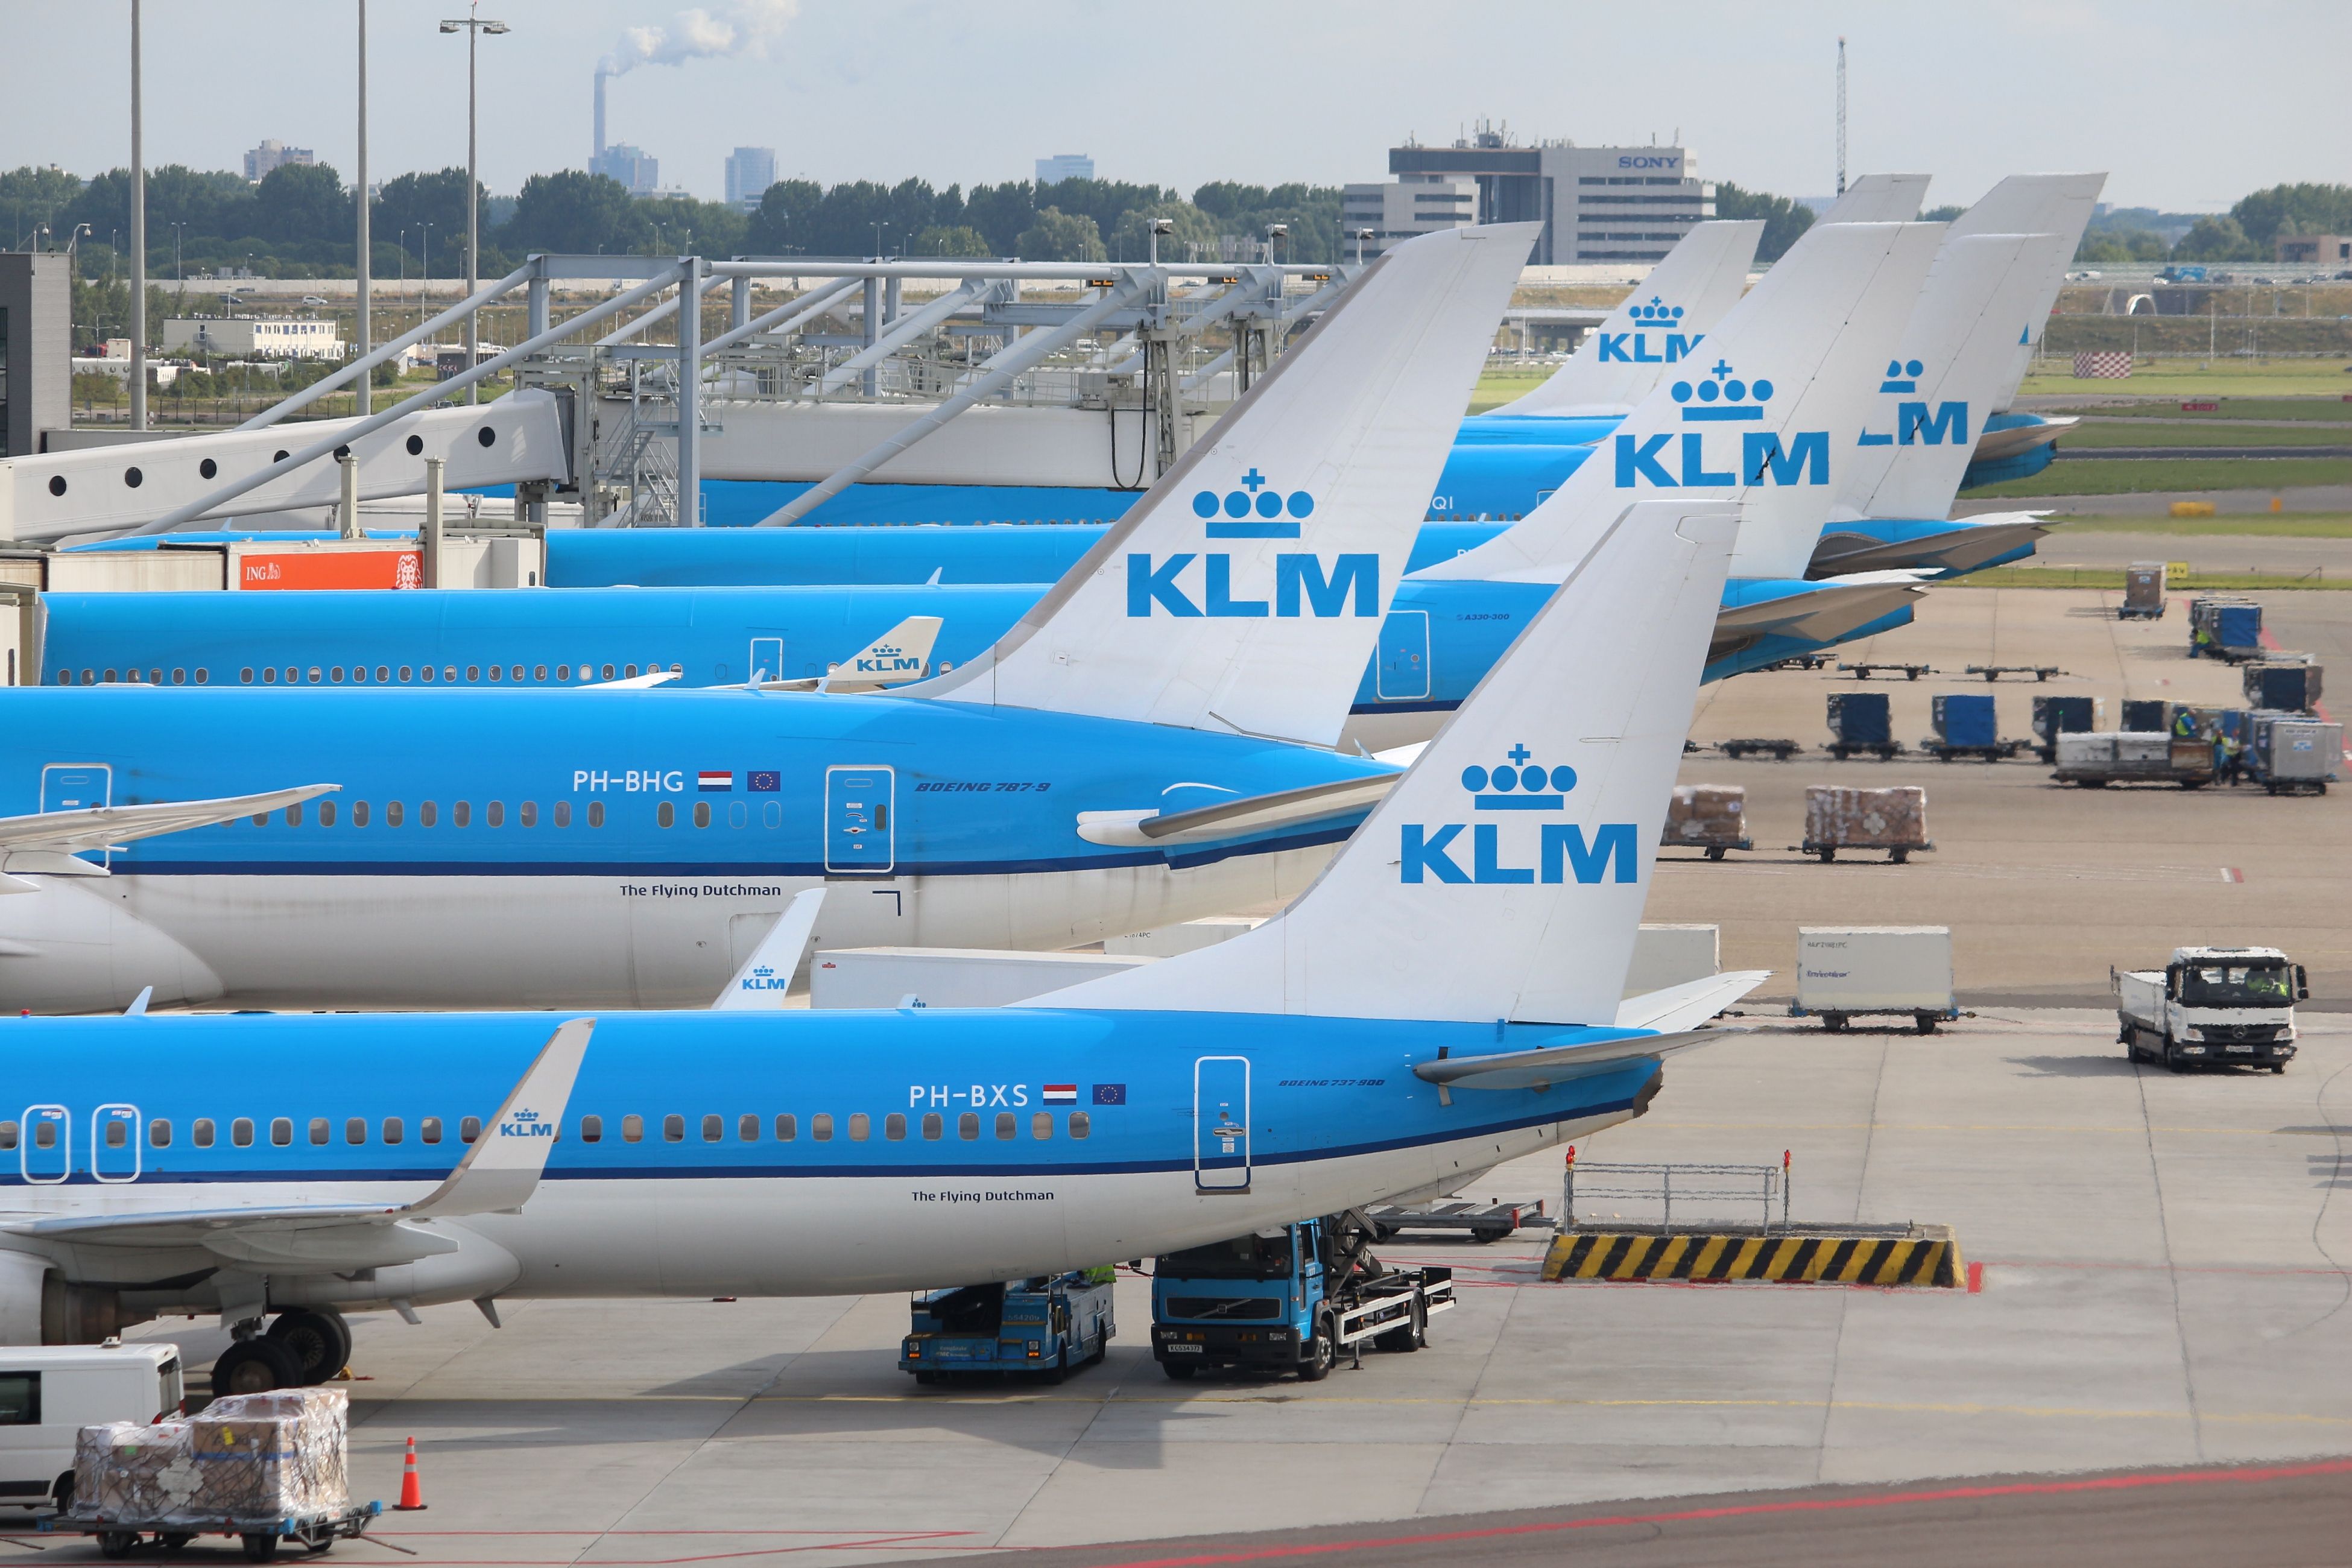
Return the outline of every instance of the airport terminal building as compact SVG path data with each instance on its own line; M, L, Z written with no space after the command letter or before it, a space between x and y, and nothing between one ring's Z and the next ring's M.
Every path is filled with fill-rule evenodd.
M1454 221L1486 223L1536 221L1544 225L1531 258L1535 265L1659 261L1693 226L1715 216L1713 187L1696 176L1695 157L1681 146L1604 147L1554 141L1522 146L1510 145L1507 129L1483 127L1449 147L1400 146L1389 150L1390 184L1349 185L1346 196L1349 227L1373 227L1381 248L1417 233L1382 231L1386 226L1355 220L1352 214L1381 207L1383 192L1398 190L1403 200L1384 204L1391 210L1409 207L1412 195L1468 181L1476 188L1475 211Z

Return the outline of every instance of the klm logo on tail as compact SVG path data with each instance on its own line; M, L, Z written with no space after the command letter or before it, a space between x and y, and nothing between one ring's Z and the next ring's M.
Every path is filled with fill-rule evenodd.
M1614 437L1614 486L1619 489L1825 485L1830 481L1828 431L1782 432L1763 430L1739 432L1738 459L1731 458L1729 431L1711 436L1706 426L1762 422L1776 388L1769 379L1741 380L1727 363L1719 360L1701 380L1675 382L1669 389L1685 424L1703 426L1682 431L1673 467L1666 454L1676 439L1671 432L1647 437L1622 433Z
M1857 439L1860 447L1933 445L1965 445L1969 441L1969 409L1966 400L1944 400L1932 410L1923 398L1901 399L1903 394L1916 394L1925 367L1920 360L1890 361L1879 392L1897 396L1895 434L1864 429Z
M789 990L790 975L780 974L770 966L764 964L754 967L751 973L740 981L739 989L743 992L755 993Z
M1656 295L1647 304L1636 305L1630 313L1634 324L1633 331L1598 334L1600 363L1675 363L1687 357L1703 337L1696 333L1685 334L1677 330L1685 313L1682 306L1666 307ZM1659 345L1664 353L1653 352L1650 332L1660 332Z
M1547 822L1537 824L1533 836L1516 828L1507 837L1502 821L1474 824L1402 825L1400 879L1402 883L1560 884L1572 878L1580 884L1597 884L1612 878L1620 884L1638 881L1638 832L1633 823L1599 824L1589 839L1580 824ZM1473 764L1460 777L1474 813L1521 814L1561 812L1578 780L1574 769L1566 765L1544 767L1522 742L1511 748L1506 763L1491 769ZM1466 872L1454 857L1465 826L1470 836L1471 868ZM1526 859L1532 836L1534 864L1506 865L1506 858Z
M1232 553L1212 551L1176 552L1157 561L1148 551L1128 554L1128 616L1146 619L1161 611L1177 617L1228 618L1376 616L1380 614L1379 556L1372 552L1338 554L1328 563L1308 552L1276 553L1273 598L1236 597ZM1252 466L1224 495L1205 488L1192 497L1192 509L1205 522L1208 540L1297 539L1317 501L1305 489L1283 493ZM1192 591L1181 581L1197 561L1201 563L1200 588Z
M853 660L856 671L861 674L908 674L919 676L923 668L923 659L894 646L877 643L866 654Z

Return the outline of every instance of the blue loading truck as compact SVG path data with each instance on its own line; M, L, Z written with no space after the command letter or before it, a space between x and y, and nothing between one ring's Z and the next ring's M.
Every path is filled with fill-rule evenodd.
M1058 1383L1074 1368L1101 1360L1116 1331L1112 1301L1114 1270L1106 1266L1058 1275L919 1292L911 1299L911 1327L902 1344L898 1366L927 1386L952 1377L989 1373L1015 1373Z
M1368 1250L1375 1228L1360 1213L1350 1211L1163 1256L1154 1264L1152 1352L1171 1379L1189 1380L1204 1368L1297 1374L1306 1381L1321 1380L1343 1352L1360 1357L1366 1342L1384 1351L1414 1352L1425 1345L1428 1319L1454 1305L1452 1269L1445 1268L1390 1268Z

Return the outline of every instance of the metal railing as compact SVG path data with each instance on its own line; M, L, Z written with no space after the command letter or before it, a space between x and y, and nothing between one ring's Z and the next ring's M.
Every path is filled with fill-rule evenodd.
M1580 1163L1570 1149L1564 1173L1559 1226L1563 1232L1578 1227L1577 1200L1657 1205L1659 1227L1670 1235L1675 1228L1675 1205L1715 1209L1755 1207L1763 1233L1789 1227L1790 1156L1786 1152L1780 1166L1706 1163Z

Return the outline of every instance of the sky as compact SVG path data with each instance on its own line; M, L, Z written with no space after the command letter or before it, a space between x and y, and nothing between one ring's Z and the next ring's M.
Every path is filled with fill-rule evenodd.
M2209 212L2277 182L2352 180L2341 71L2352 56L2352 4L2333 0L1972 0L1935 5L1853 0L1646 0L1645 5L1355 0L1338 7L1278 0L1197 0L1180 7L1049 0L714 0L683 12L667 0L486 0L512 33L481 42L481 171L492 192L509 195L531 174L587 163L593 77L601 58L629 66L610 83L609 134L655 154L665 183L715 199L733 146L775 147L780 177L971 184L1031 177L1037 157L1088 153L1100 176L1192 188L1207 179L1327 184L1386 178L1386 149L1409 138L1444 146L1480 118L1507 123L1516 141L1563 137L1586 145L1685 142L1704 177L1801 198L1833 189L1835 43L1849 40L1849 170L1934 173L1930 204L1967 203L2010 172L2105 169L2113 204ZM356 0L146 0L147 161L237 170L245 151L273 136L352 174ZM0 167L53 163L85 176L128 163L129 0L0 0ZM460 0L374 0L370 6L373 179L465 162L465 40L436 32Z

